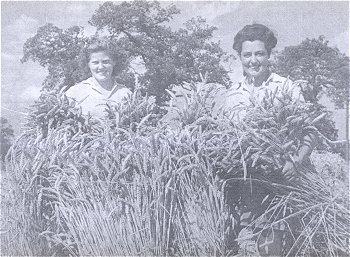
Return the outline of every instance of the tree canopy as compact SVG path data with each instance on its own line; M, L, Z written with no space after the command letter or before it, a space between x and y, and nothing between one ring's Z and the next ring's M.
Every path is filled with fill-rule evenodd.
M159 104L169 99L165 89L169 89L174 85L180 85L184 82L200 81L200 74L206 74L207 82L216 82L228 87L231 83L227 72L222 65L223 61L227 61L229 57L222 49L219 43L213 41L213 33L217 28L207 24L205 19L199 17L193 18L184 23L182 28L174 29L170 27L169 22L181 12L173 3L163 8L158 1L138 1L116 3L108 2L101 4L91 17L89 23L96 28L96 35L105 35L120 48L126 58L124 68L116 77L116 81L123 84L132 89L135 85L136 77L139 84L148 94L156 96ZM321 35L318 39L307 39L297 46L288 46L274 57L272 66L277 73L295 80L304 80L309 81L303 92L306 100L316 103L320 97L322 92L326 92L334 101L338 107L343 107L347 102L349 79L349 58L343 54L336 48L328 46L328 41ZM48 69L49 73L44 82L44 88L59 89L65 86L71 86L91 75L82 67L79 58L80 51L89 41L89 37L84 35L84 28L76 26L63 30L50 23L38 29L37 33L26 41L23 48L24 54L21 62L31 60L37 62L42 66Z
M23 62L30 60L37 62L42 66L48 69L49 73L43 84L46 88L62 87L64 85L73 85L82 78L81 70L79 69L78 56L82 47L84 46L86 39L83 34L83 28L76 26L63 30L49 23L38 29L36 35L28 39L25 43L23 49L24 54L21 60Z
M216 82L229 86L230 82L227 72L221 63L228 58L227 54L223 51L218 43L212 42L213 34L216 28L207 24L204 18L198 17L185 22L184 27L176 30L166 25L172 18L181 12L172 4L163 8L158 1L135 1L118 3L106 2L100 5L88 22L97 29L96 35L106 35L128 55L128 65L118 78L128 87L133 88L135 82L131 75L132 61L140 60L144 70L138 77L139 84L151 95L155 95L160 104L168 99L165 89L169 89L173 84L178 85L183 82L200 81L200 74L207 73L207 82ZM65 85L71 86L88 76L79 67L79 52L89 40L83 33L83 28L77 26L63 30L50 23L38 29L36 36L28 39L24 46L24 55L21 62L31 60L36 61L42 66L48 68L49 74L44 83L46 88L60 88Z
M291 79L296 80L307 80L309 85L304 88L304 96L306 100L316 103L323 92L330 96L338 107L344 107L348 99L349 75L349 59L346 55L342 53L336 48L329 46L327 41L324 36L321 36L317 39L306 39L296 46L289 46L277 54L275 57L273 65L276 72L283 76L290 76Z

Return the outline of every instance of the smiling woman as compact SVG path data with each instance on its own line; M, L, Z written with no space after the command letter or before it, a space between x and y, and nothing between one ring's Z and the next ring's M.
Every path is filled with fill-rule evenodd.
M268 64L272 49L276 46L277 40L272 31L265 26L260 24L246 25L241 31L237 33L234 40L233 49L237 51L241 60L245 76L254 81L254 86L260 86L264 80L267 80L269 73Z
M265 47L265 43L259 40L253 41L244 41L242 44L242 51L240 57L245 74L254 80L254 85L260 85L269 75L268 63L269 53Z
M89 63L88 61L88 66L90 70L93 77L99 85L103 88L107 90L111 90L113 86L113 82L112 78L113 68L115 64L115 60L112 59L106 51L98 51L100 52L95 52L91 53Z
M272 50L277 45L277 39L272 31L264 25L258 24L251 25L247 25L237 33L234 39L233 49L237 51L242 65L244 78L237 86L232 88L233 91L242 92L243 105L249 105L252 97L261 101L267 91L272 92L277 91L279 95L284 91L292 91L293 98L296 100L304 100L299 86L293 83L289 80L271 72L269 68L269 61ZM235 99L228 98L227 104L233 103Z
M277 40L272 31L266 26L259 24L253 24L247 25L237 33L234 39L233 49L237 51L242 65L244 78L237 85L230 88L226 94L224 106L225 113L229 119L244 120L246 113L246 107L251 106L264 106L267 96L272 96L273 101L272 105L279 108L282 100L287 94L292 103L297 105L304 101L299 85L290 80L270 71L269 66L269 60L272 49L277 45ZM240 186L243 193L239 197L229 192L228 201L232 198L239 198L242 206L241 215L238 226L242 228L246 226L253 220L260 216L267 207L263 205L269 202L268 198L273 198L273 193L263 185L251 181L247 181L242 184L232 184L233 188ZM299 169L302 165L306 167L311 165L309 157L316 139L311 133L303 135L302 142L299 147L296 154L291 159L284 160L284 165L281 173L283 180L290 181L297 181L299 174ZM257 241L258 250L261 256L281 256L283 251L289 250L287 246L283 246L282 237L291 236L280 227L272 232L263 232ZM233 244L227 246L232 249L237 246ZM270 111L267 106L267 111Z
M74 99L82 108L83 113L92 115L95 117L101 117L104 115L105 103L111 103L116 104L125 101L127 97L131 94L131 91L122 85L115 82L115 75L120 71L121 67L118 58L117 48L106 38L93 38L87 46L82 51L80 57L83 68L88 68L88 69L92 76L87 79L68 89L66 93L67 96Z
M259 24L247 25L237 33L234 39L233 49L237 51L243 70L243 77L240 82L230 88L223 104L223 108L229 116L229 118L239 119L244 118L245 112L244 108L237 112L237 107L243 107L251 105L254 101L262 102L266 94L271 94L276 93L276 104L278 104L278 99L283 93L290 92L294 101L304 101L300 86L290 80L270 71L269 63L272 50L277 45L277 39L272 31L266 26Z

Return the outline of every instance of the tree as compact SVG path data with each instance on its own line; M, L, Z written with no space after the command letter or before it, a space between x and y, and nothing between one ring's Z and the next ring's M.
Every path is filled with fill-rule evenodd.
M11 146L12 142L11 142L14 136L14 131L11 125L9 124L7 119L2 117L0 117L0 131L1 155L3 161L8 151Z
M90 20L90 24L97 27L98 30L107 30L115 38L120 36L126 50L127 48L134 57L140 56L146 68L146 72L142 76L140 80L151 94L156 96L161 100L167 99L165 92L166 88L173 84L179 84L183 82L200 81L200 73L208 72L208 82L217 82L225 85L229 85L229 79L227 73L220 62L225 56L225 54L218 44L210 41L216 28L212 26L208 26L205 20L199 17L185 22L185 28L174 31L164 25L163 24L171 19L176 14L180 12L173 4L165 8L161 8L159 2L133 1L116 5L110 2L104 3L95 13Z
M164 90L168 88L173 84L177 85L183 82L200 81L200 74L208 73L208 82L216 82L228 86L230 83L227 73L220 62L227 57L225 53L220 47L218 43L214 43L210 41L216 28L212 26L207 25L205 20L199 17L191 19L185 23L185 28L174 31L163 24L169 21L180 12L173 4L163 9L158 2L138 1L132 2L124 2L118 5L111 2L107 2L100 6L89 21L91 25L96 26L98 31L108 31L113 39L118 37L124 48L134 57L141 57L145 67L146 71L140 78L140 82L144 85L150 94L157 96L158 102L162 102L167 99L167 95Z
M291 79L296 80L307 80L309 85L304 88L304 95L306 100L312 102L316 103L323 92L330 96L338 107L342 108L347 102L348 98L349 76L349 59L346 55L341 53L338 49L328 46L328 42L323 35L316 39L307 39L297 46L291 46L287 47L276 55L273 64L275 72L283 76L290 76Z
M48 69L49 73L43 84L45 88L50 88L61 87L64 85L70 86L81 80L85 76L79 68L78 56L82 47L85 43L86 39L83 35L83 29L77 26L71 27L64 31L50 23L49 23L44 26L39 28L35 36L28 39L25 43L23 49L24 55L21 61L22 63L31 60L38 63L42 66Z
M199 17L192 19L185 23L185 28L174 30L165 24L181 11L173 5L163 8L159 2L141 1L116 3L109 2L103 3L95 12L88 23L97 28L97 34L106 34L128 56L128 62L125 68L125 77L124 81L127 86L132 87L131 76L128 70L132 67L131 62L140 59L145 71L139 74L138 81L149 94L157 97L158 103L164 103L168 98L165 89L169 89L173 84L178 85L184 82L200 81L200 74L207 73L208 82L216 82L228 86L230 82L227 72L221 64L221 61L225 61L228 57L219 44L211 41L215 27L207 25L205 20ZM37 34L25 43L23 61L33 60L48 68L49 74L44 85L50 88L66 85L73 85L87 75L79 70L78 58L80 50L88 40L83 34L83 29L79 27L73 27L64 31L51 24L48 24L38 30Z

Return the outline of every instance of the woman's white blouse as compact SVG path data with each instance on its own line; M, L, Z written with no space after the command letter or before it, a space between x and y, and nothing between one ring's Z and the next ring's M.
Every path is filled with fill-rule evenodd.
M100 118L105 115L106 103L115 104L121 103L121 102L126 100L129 95L133 93L127 88L117 85L110 91L106 90L99 85L92 76L86 80L83 81L68 89L66 96L75 100L78 106L81 106L83 114L89 114L95 117Z
M277 99L286 93L292 97L293 101L304 101L300 86L289 79L282 77L275 73L271 73L268 79L259 87L255 87L252 82L249 81L247 77L245 77L237 84L233 86L227 90L222 98L221 103L221 107L224 112L231 118L234 116L238 116L235 118L243 118L245 114L243 109L242 112L237 111L239 107L243 107L250 106L253 102L257 104L261 103L267 94L274 98L274 104L278 105L280 101Z

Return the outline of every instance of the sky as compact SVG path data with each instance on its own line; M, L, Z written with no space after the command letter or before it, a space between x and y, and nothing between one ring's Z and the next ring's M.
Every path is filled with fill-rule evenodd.
M273 30L279 40L275 50L280 50L287 46L296 45L306 38L316 38L320 35L324 35L331 46L336 46L344 53L349 55L349 3L345 1L338 2L334 1L240 1L178 1L174 2L162 1L163 6L173 3L182 11L168 25L174 28L179 28L186 21L193 17L200 16L206 19L209 24L217 27L214 36L214 40L220 41L222 48L229 53L234 54L232 47L234 35L245 25L255 22L265 24ZM18 135L21 125L25 120L25 113L28 113L28 108L40 94L41 85L48 71L33 62L21 63L20 60L23 55L22 49L26 40L35 35L37 29L47 23L51 23L63 29L76 25L84 27L85 35L93 35L96 29L89 25L88 21L94 12L103 2L87 1L1 1L1 110L0 115L9 119ZM233 81L242 73L239 61L237 60L232 63L230 76Z

